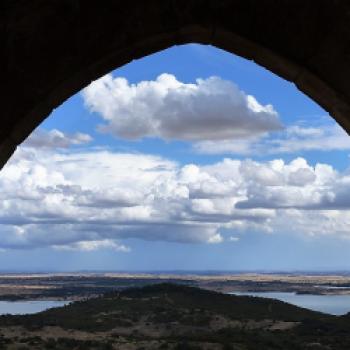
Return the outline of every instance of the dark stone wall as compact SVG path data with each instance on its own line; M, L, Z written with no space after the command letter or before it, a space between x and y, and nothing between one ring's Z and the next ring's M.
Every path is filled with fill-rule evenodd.
M127 1L111 0L4 0L0 2L1 86L0 168L6 162L15 149L50 112L91 81L128 62L174 45L192 42L211 44L254 61L282 77L295 83L297 87L326 109L346 130L350 131L350 2L346 0L131 0Z

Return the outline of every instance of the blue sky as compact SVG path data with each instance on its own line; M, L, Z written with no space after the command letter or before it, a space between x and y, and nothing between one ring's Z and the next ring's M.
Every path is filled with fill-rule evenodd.
M57 108L23 144L0 173L1 202L0 207L0 262L2 270L287 270L323 270L350 269L348 254L350 247L350 215L349 138L324 110L290 83L251 62L210 46L192 44L174 47L133 62L114 71L90 85Z

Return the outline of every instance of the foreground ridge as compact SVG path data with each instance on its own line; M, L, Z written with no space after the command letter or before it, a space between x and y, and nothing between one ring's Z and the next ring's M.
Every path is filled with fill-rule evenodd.
M236 350L275 349L350 349L350 327L349 316L338 317L316 312L271 299L243 296L234 296L187 286L168 283L161 283L138 288L134 288L108 293L98 297L72 303L63 307L50 309L37 314L18 316L5 315L0 317L0 349L138 349L232 349Z

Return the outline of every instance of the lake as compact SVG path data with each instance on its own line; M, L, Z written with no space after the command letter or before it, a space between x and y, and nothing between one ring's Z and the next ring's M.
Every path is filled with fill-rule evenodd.
M229 294L240 295L245 295L277 299L285 302L316 311L320 311L326 313L334 315L342 315L350 312L350 295L326 295L298 294L291 292L233 292Z
M233 292L228 294L241 295L245 295L277 299L286 302L302 307L335 315L341 315L350 312L350 295L310 295L312 294L303 295L290 292ZM70 301L35 300L34 300L27 300L23 301L0 301L0 314L31 314L43 311L50 308L63 306L69 303Z
M7 314L31 314L43 311L50 308L63 306L69 303L71 301L63 301L41 300L24 300L20 301L0 301L0 315Z

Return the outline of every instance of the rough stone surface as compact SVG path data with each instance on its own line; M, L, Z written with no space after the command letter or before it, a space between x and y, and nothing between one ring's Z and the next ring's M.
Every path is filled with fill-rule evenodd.
M151 0L143 1L87 0L3 0L0 5L1 78L3 91L1 95L0 167L5 163L19 144L58 106L93 80L130 61L177 44L194 42L213 45L252 60L284 78L295 83L297 87L328 111L346 130L350 130L350 2L346 0Z

